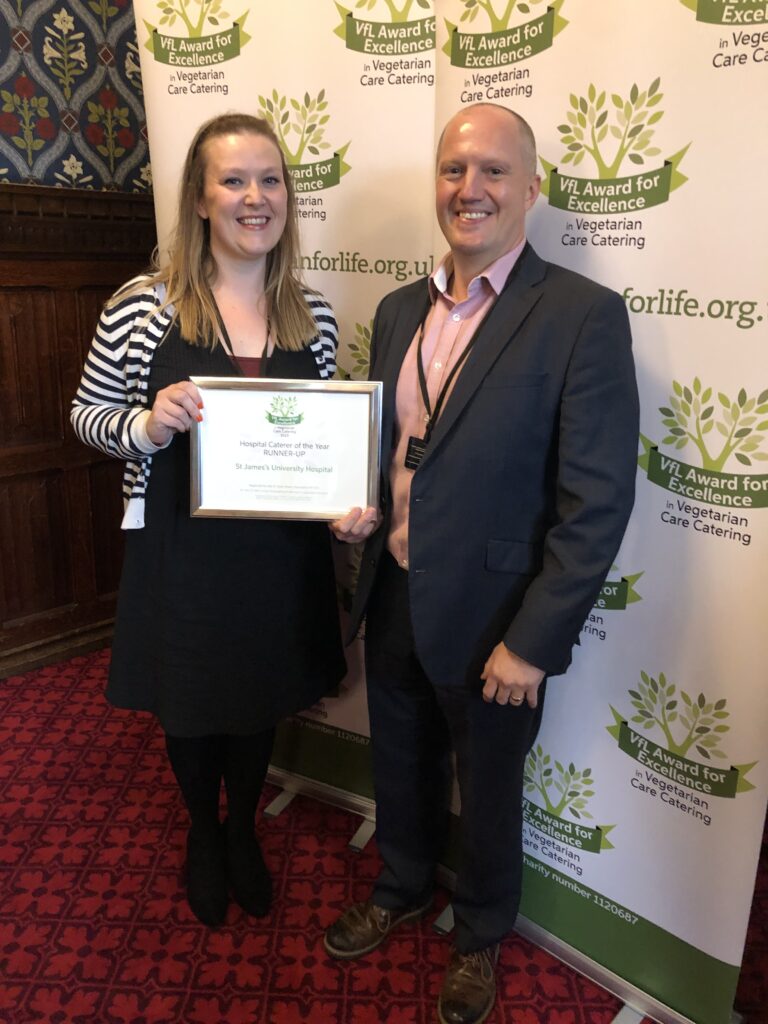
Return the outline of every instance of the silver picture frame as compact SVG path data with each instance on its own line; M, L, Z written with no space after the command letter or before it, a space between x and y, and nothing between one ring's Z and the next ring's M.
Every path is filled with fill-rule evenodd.
M203 405L201 422L192 426L190 452L190 512L193 517L256 518L333 521L353 507L378 507L379 489L382 382L332 381L231 377L195 377L190 378L200 391Z

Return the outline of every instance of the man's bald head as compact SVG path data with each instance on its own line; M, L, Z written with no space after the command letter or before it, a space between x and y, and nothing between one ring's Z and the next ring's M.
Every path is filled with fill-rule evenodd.
M523 117L514 111L502 105L493 103L476 103L463 108L450 118L443 129L438 142L436 156L436 165L439 164L442 146L446 131L458 121L471 117L472 111L484 108L489 108L501 112L499 119L500 130L503 130L504 122L508 122L510 133L518 139L521 155L526 172L533 176L536 172L537 158L535 137L529 124Z
M540 193L540 177L535 171L536 159L532 133L526 122L507 108L494 104L478 104L459 111L447 124L440 141L436 171L436 217L453 256L454 283L467 287L471 279L525 239L525 218Z

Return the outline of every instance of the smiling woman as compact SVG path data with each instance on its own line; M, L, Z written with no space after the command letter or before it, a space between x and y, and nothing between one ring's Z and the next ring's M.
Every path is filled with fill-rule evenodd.
M287 188L283 177L278 147L264 136L228 134L210 139L206 144L204 188L197 210L201 218L208 220L211 251L221 273L224 263L248 261L255 267L274 249L284 230L287 213Z
M293 269L299 262L295 195L292 181L274 133L265 121L248 115L228 114L214 119L201 127L191 145L183 169L176 234L166 270L157 270L156 279L168 287L165 302L177 310L181 333L192 344L216 345L221 333L219 329L221 315L227 328L238 329L230 318L240 316L258 299L262 339L267 315L277 347L292 350L302 349L318 334L315 321L308 308L304 291ZM206 196L241 188L233 182L226 184L226 174L242 177L247 172L278 180L273 184L259 183L274 198L279 191L286 198L281 230L272 235L272 247L234 260L211 234L211 221L206 212ZM252 276L254 281L246 286L247 300L228 294L232 285ZM252 196L247 205L241 194L237 214L263 213L267 204L255 212ZM222 263L218 265L213 251L216 246ZM216 217L215 233L222 225ZM279 292L281 299L279 305L273 300Z
M73 406L72 421L81 440L127 461L124 478L126 544L107 696L115 706L154 712L165 730L169 757L192 820L186 848L189 904L200 920L214 927L225 919L229 890L245 910L260 917L269 911L272 887L254 832L255 812L270 757L275 723L282 717L309 705L338 684L346 668L341 648L328 530L321 523L189 517L189 429L205 415L200 393L189 378L195 375L330 379L335 369L336 322L322 297L303 288L293 269L299 265L295 197L283 156L267 123L249 115L229 114L205 123L193 139L183 170L176 229L167 266L128 284L106 304ZM219 823L219 797L222 778L227 792L228 819Z

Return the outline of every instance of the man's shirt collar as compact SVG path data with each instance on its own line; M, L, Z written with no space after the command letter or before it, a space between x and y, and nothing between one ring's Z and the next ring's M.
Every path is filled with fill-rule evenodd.
M471 281L468 288L468 297L473 297L486 281L497 297L501 292L510 274L525 246L526 242L525 237L518 246L504 254L486 268ZM429 277L429 290L431 300L434 304L438 294L450 299L448 289L453 273L453 255L449 252Z

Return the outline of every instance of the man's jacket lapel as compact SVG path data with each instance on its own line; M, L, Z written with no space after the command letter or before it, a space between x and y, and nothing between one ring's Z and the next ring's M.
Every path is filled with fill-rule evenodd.
M546 265L528 245L513 269L502 292L480 327L472 349L436 424L424 460L424 464L432 457L463 411L502 352L514 339L530 312L541 297L542 291L540 285L546 273Z

